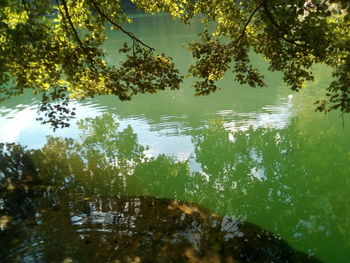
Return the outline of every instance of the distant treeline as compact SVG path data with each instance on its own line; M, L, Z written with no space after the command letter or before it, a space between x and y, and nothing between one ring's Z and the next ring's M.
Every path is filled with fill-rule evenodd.
M137 11L136 10L140 11L135 4L134 4L129 0L121 0L121 6L122 6L124 10L129 11L133 10Z

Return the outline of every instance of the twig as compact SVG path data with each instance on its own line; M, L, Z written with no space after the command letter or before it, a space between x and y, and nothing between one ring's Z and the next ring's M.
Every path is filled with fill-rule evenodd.
M125 29L115 22L103 12L94 0L90 0L96 10L99 14L122 32L127 35L132 39L138 43L146 47L152 51L155 49L146 44L135 36L132 32L129 32L125 30Z

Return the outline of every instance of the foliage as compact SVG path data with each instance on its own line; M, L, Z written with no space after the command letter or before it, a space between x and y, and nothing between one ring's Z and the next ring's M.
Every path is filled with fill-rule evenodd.
M46 115L45 121L51 122L54 127L67 126L66 120L74 116L74 112L67 107L69 98L81 99L101 94L114 94L122 100L128 100L137 93L154 92L167 88L178 89L182 79L170 58L163 54L156 54L150 46L123 28L120 24L130 21L120 0L40 0L36 1L24 0L1 0L0 5L0 84L1 100L19 94L26 89L32 89L36 92L43 92L41 109ZM203 0L199 1L181 0L132 0L135 5L148 13L165 12L185 23L190 23L192 18L201 15L203 23L211 26L203 31L201 41L190 43L188 47L196 61L189 70L193 77L197 78L195 89L197 95L205 95L218 89L216 81L222 78L228 70L232 70L240 83L256 87L265 85L263 76L253 65L250 56L252 52L260 54L269 62L269 70L282 72L284 80L292 90L299 90L307 81L313 81L312 64L323 63L334 68L334 80L329 86L326 100L319 99L317 109L325 112L336 109L344 113L350 112L350 25L350 6L347 1L339 0L320 1L260 0L247 1L225 0ZM125 54L125 60L118 66L106 63L102 45L106 39L106 27L120 31L129 36L133 44L120 47L120 52Z
M78 140L59 137L49 137L45 145L38 149L28 149L16 144L0 145L0 220L3 215L13 218L13 222L25 222L29 212L36 221L41 222L43 218L35 215L43 213L42 207L49 207L46 213L47 227L61 224L52 222L52 218L63 221L73 217L71 212L77 216L81 214L79 209L88 209L88 204L81 208L77 205L88 200L100 204L112 199L112 207L108 202L103 206L113 208L113 196L156 196L182 200L189 200L203 205L218 214L229 214L237 218L257 223L289 240L296 247L303 248L329 261L344 262L348 257L350 222L350 206L348 188L350 183L348 162L350 155L348 147L349 138L345 132L334 127L317 133L319 126L311 131L304 131L298 128L298 120L293 120L288 129L272 129L260 128L232 133L226 130L220 122L213 122L193 137L195 167L191 167L190 161L178 161L174 157L163 155L152 157L147 154L147 147L141 145L132 127L120 128L113 115L105 114L98 117L81 120L78 125L81 132ZM66 216L51 216L58 213L53 210L67 207ZM1 248L6 256L7 247L15 248L23 243L18 242ZM24 232L32 243L35 236L28 233L28 226L24 225ZM4 235L0 235L3 240L18 240L14 234L8 239ZM65 232L64 239L75 236ZM73 226L70 221L63 224ZM44 233L54 232L44 229ZM17 230L17 224L11 227Z

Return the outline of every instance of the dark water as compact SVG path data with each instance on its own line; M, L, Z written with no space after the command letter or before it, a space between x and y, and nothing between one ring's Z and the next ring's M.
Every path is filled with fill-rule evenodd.
M0 158L0 224L1 252L8 258L29 262L73 260L89 256L88 251L104 260L116 246L112 245L110 232L120 236L129 233L144 212L138 212L136 203L154 202L153 208L168 212L153 220L175 223L179 232L186 233L185 221L176 221L182 214L173 215L161 203L162 198L175 199L199 204L205 213L201 220L211 218L210 213L218 214L220 218L235 218L246 227L244 233L266 234L255 250L262 244L280 249L290 256L291 261L305 255L294 251L273 234L277 234L295 249L316 257L324 262L350 262L350 160L349 117L341 118L338 113L325 115L314 112L313 102L321 97L330 79L330 69L315 65L315 83L310 83L300 93L292 93L284 85L278 73L267 73L268 88L253 89L234 83L229 76L220 82L221 91L207 97L194 97L190 79L186 80L181 91L136 96L132 101L120 103L115 97L100 97L80 103L72 102L77 109L78 121L69 128L54 132L36 121L37 100L29 93L0 105L0 142L5 143L18 143L28 148L17 145L2 146ZM192 59L183 49L181 45L194 39L200 26L196 24L189 27L175 23L165 16L137 16L128 29L161 52L171 55L183 73ZM125 39L122 35L111 33L106 48L111 54L109 60L116 64L119 58L113 53ZM182 257L190 246L189 255L204 262L205 255L192 244L178 249ZM212 258L219 256L231 257L224 248L212 248ZM125 213L130 223L116 226L118 213ZM255 63L265 72L267 67L262 58L254 56ZM138 235L145 232L143 228L135 225ZM130 262L137 260L140 255L131 255ZM219 245L227 246L226 240L220 239ZM133 209L127 211L126 204L133 205ZM122 209L113 202L124 205ZM275 262L284 262L276 257ZM202 244L208 243L204 237Z

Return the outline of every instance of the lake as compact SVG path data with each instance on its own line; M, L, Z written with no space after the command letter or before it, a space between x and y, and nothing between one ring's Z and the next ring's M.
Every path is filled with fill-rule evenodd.
M70 127L54 131L48 126L36 121L39 98L29 93L11 99L0 104L0 143L17 143L1 150L0 181L11 175L18 179L2 185L11 193L5 198L4 189L0 191L0 230L20 225L17 237L5 237L12 240L8 247L1 245L20 262L45 262L42 256L47 243L57 247L50 239L57 239L59 234L49 235L49 229L55 224L67 225L80 223L82 212L72 212L81 200L98 202L112 198L141 196L174 199L197 204L221 217L232 217L258 226L283 238L294 249L315 257L324 262L350 262L350 137L350 118L335 112L326 114L315 112L313 103L322 96L331 79L331 70L321 65L314 66L315 80L298 93L290 91L283 82L280 73L267 71L267 63L259 56L252 54L254 64L266 74L267 87L254 89L234 82L229 74L219 82L220 91L205 97L194 97L193 79L185 79L180 91L166 91L151 95L147 94L138 95L128 102L120 102L116 97L102 96L80 102L72 101L71 106L76 108L77 118L71 122ZM140 14L133 17L134 23L124 26L160 53L164 52L173 58L179 70L184 74L193 60L183 45L197 38L201 25L195 22L190 26L177 23L165 15L148 16ZM108 32L108 40L105 47L109 54L107 60L111 63L118 63L119 57L117 50L127 38L118 32ZM63 199L66 205L59 217L67 216L68 220L57 223L57 214L44 214L51 207L62 206ZM61 239L72 245L70 230L62 233ZM7 200L21 205L6 209ZM28 194L31 185L37 187L32 196ZM5 214L11 210L11 217Z

